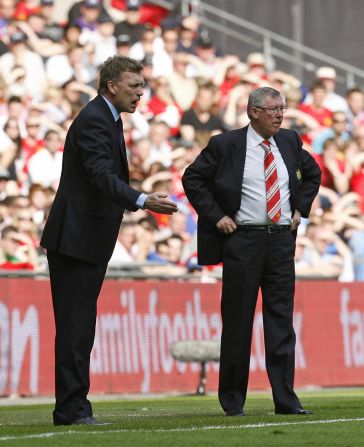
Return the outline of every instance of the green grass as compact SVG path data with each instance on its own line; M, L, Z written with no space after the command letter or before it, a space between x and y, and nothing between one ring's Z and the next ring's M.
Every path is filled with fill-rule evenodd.
M101 420L112 422L109 426L89 427L81 426L53 427L51 417L52 405L24 405L0 407L0 446L38 447L55 446L119 447L162 446L182 447L189 446L245 446L273 447L278 446L338 446L343 447L364 446L364 389L341 390L299 393L303 406L314 411L313 416L278 416L273 414L273 405L271 397L267 394L249 394L245 409L247 417L224 417L215 396L200 397L194 396L150 398L127 400L93 402L95 416Z

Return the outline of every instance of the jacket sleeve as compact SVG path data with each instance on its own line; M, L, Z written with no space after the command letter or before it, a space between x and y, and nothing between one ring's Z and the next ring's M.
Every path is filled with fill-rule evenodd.
M212 191L212 184L221 159L221 154L219 154L219 147L214 136L212 137L204 150L198 155L193 163L186 169L182 179L182 183L188 199L197 212L199 216L214 226L225 214L217 202Z
M102 118L90 113L87 117L87 122L79 122L78 131L74 136L73 146L77 148L78 156L91 184L99 190L112 201L122 207L134 211L137 209L136 202L141 193L131 188L128 184L127 171L124 179L120 178L115 171L115 155L112 153L114 144L107 124Z
M300 211L302 216L308 218L312 204L319 190L321 179L321 170L316 162L309 152L302 148L300 151L301 170L302 182L300 186L300 192L298 202L296 208Z

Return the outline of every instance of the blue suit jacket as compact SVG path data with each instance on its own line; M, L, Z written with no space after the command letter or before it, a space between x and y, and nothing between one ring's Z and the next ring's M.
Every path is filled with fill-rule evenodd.
M99 95L84 107L72 124L68 132L65 144L62 171L59 187L42 236L41 245L47 249L92 263L101 264L107 263L113 252L124 210L136 210L135 203L141 193L128 186L128 168L125 148L110 110L104 99Z

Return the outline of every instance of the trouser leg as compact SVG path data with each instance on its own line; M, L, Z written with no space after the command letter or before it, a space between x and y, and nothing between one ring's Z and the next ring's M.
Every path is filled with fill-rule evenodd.
M97 265L89 263L53 252L48 252L48 259L56 330L55 349L55 380L56 402L53 418L56 424L66 424L80 418L92 415L92 407L87 398L90 385L89 376L90 356L94 341L96 318L96 303L104 278L106 270L106 265Z
M264 241L259 239L256 233L250 232L237 232L227 238L224 248L223 284L221 305L222 323L223 324L221 342L219 385L219 398L222 408L226 411L237 411L242 409L245 402L248 382L252 332L255 308L264 260Z
M294 259L294 240L290 232L284 232L270 235L265 269L262 284L264 332L267 371L272 389L273 398L276 409L286 410L301 407L300 403L293 389L294 383L295 355L295 345L296 339L293 324L294 290L295 284Z

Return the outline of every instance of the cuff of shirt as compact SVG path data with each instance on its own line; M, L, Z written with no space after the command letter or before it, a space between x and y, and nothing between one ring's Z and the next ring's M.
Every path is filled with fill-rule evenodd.
M141 193L136 202L136 206L139 208L143 209L144 207L145 202L147 197L147 194Z

